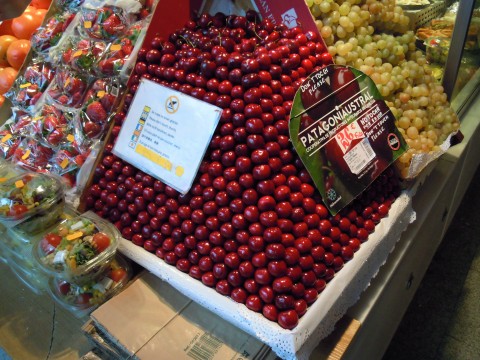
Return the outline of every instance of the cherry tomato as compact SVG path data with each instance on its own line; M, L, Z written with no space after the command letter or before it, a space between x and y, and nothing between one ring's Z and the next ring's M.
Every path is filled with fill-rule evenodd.
M44 254L47 255L52 253L55 251L55 247L54 247L44 238L42 238L39 245Z
M123 280L126 276L127 274L126 270L120 268L118 269L112 270L109 276L114 282L118 282Z
M56 234L50 233L45 235L45 240L51 245L56 248L60 243L62 239L62 237Z
M22 65L30 49L31 45L29 40L21 39L20 40L16 40L11 43L7 50L7 61L14 69L18 70Z
M77 296L75 300L75 303L79 305L88 305L92 296L91 294L87 293L82 293Z
M21 219L24 214L24 213L28 211L28 207L22 204L16 204L12 206L9 211L9 216L12 216L16 218L17 219Z
M61 294L65 296L69 293L70 289L70 285L69 283L65 281L60 281L62 282L58 283L58 289Z
M97 250L100 252L104 251L110 244L110 239L105 233L99 232L100 233L96 233L93 237L93 241L95 245Z

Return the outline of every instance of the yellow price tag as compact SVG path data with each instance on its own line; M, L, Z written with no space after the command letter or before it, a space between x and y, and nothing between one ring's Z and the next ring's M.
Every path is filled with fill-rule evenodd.
M24 183L22 180L17 180L15 183L16 188L20 188L24 187L25 184Z
M32 83L26 82L28 83L21 84L19 87L22 89L26 88L32 85L30 84Z
M64 87L68 86L71 80L71 79L72 78L68 77L65 82Z
M64 158L60 165L62 169L64 169L68 166L69 162L70 161L66 158Z
M97 92L97 97L99 98L103 98L105 95L105 91L101 90Z
M39 116L35 117L31 120L33 121L37 121L42 119L44 117L42 116Z
M8 134L4 136L1 140L2 143L4 143L11 139L12 138L12 134Z
M74 135L70 134L67 136L67 140L70 142L72 142L76 139L74 139Z
M20 158L23 160L25 160L30 156L31 152L30 150L27 150L23 156Z
M78 231L76 232L75 232L71 234L66 236L66 239L69 240L69 241L74 240L83 236L83 232L79 231Z
M83 51L81 50L76 51L73 55L73 57L78 57L82 55L83 53Z
M89 29L92 27L92 22L90 21L85 21L84 24L84 28Z
M113 44L112 46L111 44L110 51L117 51L121 50L121 45L119 44Z
M0 179L0 183L2 183L6 181L8 179L5 177L1 177Z

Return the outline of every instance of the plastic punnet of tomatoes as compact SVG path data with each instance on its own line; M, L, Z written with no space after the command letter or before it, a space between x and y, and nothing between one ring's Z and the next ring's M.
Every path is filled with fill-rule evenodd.
M48 289L53 298L62 306L73 313L76 317L82 317L86 315L99 305L107 300L123 289L132 275L131 265L121 256L118 253L113 260L98 279L93 279L81 286L77 284L69 282L64 279L54 278L50 279Z
M46 233L34 244L33 251L34 257L41 266L42 270L49 274L79 285L83 285L99 279L109 266L115 255L118 244L119 234L116 228L92 212L88 212L73 218L63 221L54 229Z
M392 169L388 169L358 198L334 217L329 213L289 139L289 115L295 92L309 74L331 63L331 57L317 33L275 25L268 19L260 20L255 12L249 10L245 16L203 14L166 38L154 37L139 52L125 100L125 112L129 107L140 81L144 77L222 108L222 115L190 191L184 195L112 154L111 150L124 113L117 114L112 140L105 148L105 155L95 171L95 178L85 197L87 207L114 223L125 238L209 287L290 330L295 328L301 318L344 264L351 259L381 219L387 216L390 206L399 192L399 182Z
M8 228L14 227L18 231L31 234L35 233L55 223L60 217L63 212L64 204L64 187L62 181L58 178L49 174L33 173L25 173L12 178L0 184L0 223Z

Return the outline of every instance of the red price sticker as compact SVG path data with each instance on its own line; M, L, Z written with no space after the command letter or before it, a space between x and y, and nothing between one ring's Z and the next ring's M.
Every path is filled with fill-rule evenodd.
M345 154L354 140L361 139L365 137L365 136L362 130L359 126L356 121L345 127L341 130L335 135L335 139L342 151L344 155Z

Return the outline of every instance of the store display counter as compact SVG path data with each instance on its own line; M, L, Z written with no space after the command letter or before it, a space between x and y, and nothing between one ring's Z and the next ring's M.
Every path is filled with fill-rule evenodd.
M338 358L343 355L345 359L368 358L381 358L406 310L464 194L479 163L479 159L475 151L475 145L480 139L480 129L475 114L480 113L480 103L476 101L465 114L462 124L462 131L466 138L462 143L452 148L433 165L418 182L412 205L416 213L416 221L410 225L397 242L391 245L394 249L358 301L336 325L336 330L313 350L311 358L319 359L329 357ZM1 300L2 304L0 315L2 325L0 329L1 347L14 358L44 359L50 351L50 356L60 359L65 359L83 355L91 347L81 332L81 325L86 319L78 319L55 304L48 295L36 295L28 289L2 264Z
M257 338L260 345L267 344L279 356L286 359L292 359L296 358L305 359L310 358L314 359L331 358L341 358L354 359L363 358L374 359L381 358L405 312L429 265L433 256L441 241L455 213L477 167L480 161L475 144L480 140L480 128L477 116L480 110L480 102L477 95L477 101L466 110L468 106L466 101L461 101L457 93L452 91L454 83L453 81L444 81L449 86L445 86L446 92L439 85L435 83L433 77L429 75L428 71L424 70L423 66L426 60L421 56L413 53L415 48L413 43L414 37L413 33L407 34L402 38L394 38L387 34L380 28L379 30L382 35L374 41L378 46L385 45L385 52L394 51L407 54L407 48L411 52L410 56L416 61L406 65L402 63L398 66L394 65L397 62L389 59L394 56L392 52L390 56L385 55L384 52L368 59L361 60L363 69L373 71L372 76L381 83L379 85L379 92L390 102L389 106L393 107L392 112L396 113L399 112L405 114L402 118L401 126L403 133L407 136L410 147L410 152L414 152L420 149L425 152L431 150L436 146L435 142L432 138L439 139L447 136L453 130L457 130L459 122L457 118L450 107L447 98L453 99L458 102L458 106L453 106L457 113L462 119L462 123L461 130L465 138L462 143L452 148L445 154L428 165L428 166L413 182L405 183L404 189L394 202L390 208L390 198L387 199L387 195L377 202L388 202L387 209L391 208L387 215L387 211L382 211L382 215L369 222L373 223L385 216L375 227L375 232L368 236L368 241L363 244L353 258L347 254L343 256L348 261L343 267L343 259L340 265L331 261L328 265L335 264L328 270L332 270L331 276L321 275L317 275L323 279L318 279L316 274L315 282L304 280L305 286L315 284L314 292L316 297L317 290L321 292L317 300L312 296L313 292L309 292L305 291L305 299L301 299L303 308L291 310L294 306L290 304L284 305L278 305L276 302L274 308L275 316L261 316L261 311L265 314L265 309L267 306L272 307L273 300L265 300L268 304L264 305L263 300L256 296L256 300L261 303L261 306L247 306L251 309L254 309L260 313L249 310L247 307L232 300L236 299L240 302L242 302L241 298L236 297L232 290L219 292L225 293L228 296L222 296L213 289L203 285L202 282L196 280L187 274L180 271L174 266L167 265L165 261L160 261L158 257L168 259L163 252L154 253L161 248L158 245L150 246L150 235L146 233L154 231L144 226L150 219L149 215L141 216L141 220L136 208L132 210L121 210L119 205L116 220L113 212L109 212L118 202L117 195L110 196L110 193L116 192L111 185L111 189L105 191L101 190L103 187L97 184L84 185L86 189L80 202L83 212L86 208L90 209L94 208L100 216L107 218L113 223L116 221L115 225L122 230L121 234L126 238L131 239L131 241L123 239L120 242L119 250L125 255L154 274L155 276L164 280L167 288L167 292L174 289L179 290L191 303L191 299L197 303L193 304L197 307L204 306L198 311L202 316L208 319L211 311L222 318L222 321L228 322L230 326L236 326L235 330L243 331ZM88 315L75 313L72 314L64 310L46 293L35 294L29 291L27 287L16 278L12 262L14 262L10 260L0 264L0 270L3 274L2 279L4 280L0 286L0 291L1 295L0 300L2 304L0 311L0 358L2 358L2 348L11 356L15 359L20 358L36 359L53 358L60 359L79 358L89 350L92 346L87 341L81 330L83 324L89 320ZM111 181L117 186L113 180L121 171L109 170L113 165L113 156L107 156L111 151L107 148L112 144L108 144L105 148L103 156L98 156L97 160L102 167L103 165L103 171L100 167L95 171L96 177L102 177L100 180L106 184ZM363 42L369 43L372 40L354 31L354 32L360 40L356 40L351 44L338 43L335 48L336 56L333 60L338 64L347 63L347 57L339 54L355 53L354 49L360 51L360 45L364 46ZM146 49L145 47L143 54L147 60L142 63L141 58L135 67L135 75L138 83L140 78L148 69L146 64L151 62L148 76L152 75L152 71L157 76L154 66L158 66L148 59L150 55L145 55ZM15 151L17 159L20 163L25 163L19 160L25 160L29 159L30 155L38 153L35 149L37 142L32 140L22 145L21 151ZM411 89L407 87L401 97L397 99L388 98L388 96L393 94L392 88L398 87L398 92L407 83L404 78L410 78L411 87L418 82L425 81L425 88L415 86ZM324 30L322 36L329 38L329 51L336 35L341 36L343 29L343 25L340 25L334 29L329 26L324 26ZM458 66L463 48L463 44L458 44L458 48L450 54L449 58L453 58L453 52L457 60L455 73L451 72L447 75L449 69L451 70L452 66L446 66L445 73L445 79L451 77L456 78L457 74ZM412 154L409 153L408 156L404 156L397 165L401 165L401 173L404 178L410 178L416 175L411 173L408 168ZM322 58L322 64L329 63L332 59L332 53L326 52L326 46L314 46L316 52L315 59ZM135 223L137 231L134 235L133 224L130 228L130 222L124 221L125 224L119 221L121 211L128 215L128 212L139 216ZM106 92L113 96L107 88L99 90L92 91L93 100L101 105L101 111L106 112L104 107L100 102L104 97ZM111 128L110 136L117 136L120 131L120 126L123 120L123 115L118 114L114 121L115 123ZM122 105L129 105L138 86L130 84L129 92L122 101ZM323 21L320 13L325 13L318 5L312 6L314 2L310 2L311 12L318 21ZM137 301L126 299L126 303L133 305L128 310L132 310L133 314L127 318L140 319L134 316L136 308L142 308ZM79 27L88 33L92 27L91 21L86 18L79 22ZM235 195L229 195L225 192L226 196L230 196L225 203L222 199L218 204L222 206L232 203L234 199L240 201L239 196ZM347 27L350 27L355 30L356 25L344 15L341 22ZM69 163L68 159L65 161L60 162L56 168L62 175L65 168ZM282 117L278 126L283 132L286 128L290 117L286 117L284 121ZM406 17L402 14L400 14L395 11L399 21L397 25L406 25ZM218 150L214 156L209 155L205 159L205 163L211 160L213 165L214 158L224 154ZM250 291L247 287L240 289L246 299L248 293L256 294L259 289ZM282 148L289 146L291 140L284 134L282 137ZM273 289L282 295L293 288L292 283L289 290L279 286L277 290L274 285ZM376 64L378 62L386 66L373 70L373 66L368 65L372 58ZM480 81L480 71L474 69L477 73L474 77L475 81L471 81L477 88ZM85 132L84 135L93 136L82 123L76 130ZM49 89L49 94L55 101L55 96L54 86L57 86L55 82ZM3 135L2 143L11 140L13 134L9 133ZM138 206L145 210L144 200L148 197L153 204L152 196L148 194L141 198L143 206ZM348 4L347 2L339 13L350 13L354 15L357 11L350 11L345 8ZM297 166L297 164L291 164L287 156L290 152L286 156L286 161L282 157L278 163L285 162L292 166ZM264 285L270 284L272 280L266 281L262 280L254 283L256 287L260 283ZM141 180L153 188L153 178L149 176L150 180ZM123 160L116 162L115 167L118 170L120 166L124 166ZM336 162L328 160L320 164L325 164L335 166ZM479 90L475 88L467 90L469 96ZM373 230L372 226L365 226L364 234ZM123 327L128 328L129 322L125 321L120 324L123 331ZM245 82L245 89L255 85L255 83ZM212 167L212 174L217 175L218 166ZM374 189L366 195L373 198L373 193L380 192ZM277 316L279 309L288 309L291 313L286 315L287 311L283 311ZM139 30L143 25L137 27L133 24L131 30ZM165 74L162 73L154 78L159 81ZM261 108L262 114L268 112L257 104L257 110ZM81 107L81 111L87 114L88 107ZM65 138L70 142L74 139L73 134L70 134L70 140L68 136ZM260 174L259 179L267 178L270 175ZM361 239L366 240L366 235L361 237L358 235L357 244ZM284 259L275 254L270 259ZM138 170L129 171L125 164L126 173L134 173ZM325 289L323 287L325 283L323 276L329 281ZM311 305L306 313L301 311L306 309L307 303ZM266 319L271 318L278 320L278 324ZM125 308L119 306L116 311L120 312ZM82 156L78 161L82 164L85 159ZM340 253L332 250L328 255L336 254ZM112 43L110 49L115 49L117 45ZM171 242L179 240L172 235ZM50 145L54 146L49 139L44 139ZM246 188L250 188L254 185L241 185ZM303 270L307 270L312 267L302 266ZM79 188L83 188L83 183L77 183ZM304 315L300 320L297 326L298 316ZM446 64L452 64L455 62L450 59ZM23 89L23 84L19 83L17 87ZM242 143L244 150L248 149L247 145ZM228 100L228 104L224 103L225 107L230 106L230 100ZM227 149L230 145L230 141L228 146L219 145L226 148L221 151ZM265 226L274 226L265 221ZM384 79L383 74L388 75L389 79ZM128 159L124 159L126 163L133 163ZM101 131L106 131L108 127L104 126ZM57 164L60 159L59 157L51 157L57 160ZM268 164L264 169L271 171ZM155 49L149 51L154 51L155 57L158 51ZM114 92L117 93L117 87L113 86ZM96 157L92 155L90 158L91 162ZM291 302L293 303L294 296L290 296ZM41 112L42 116L47 116L47 113ZM316 169L322 169L324 168L316 165ZM428 133L435 132L434 134L429 134L427 140L427 129ZM211 284L208 279L203 283ZM137 195L135 190L129 193ZM207 274L212 278L216 275L212 274ZM362 11L369 18L368 12ZM173 188L169 188L170 193L173 193ZM182 171L179 176L183 173L183 167L179 166ZM127 176L123 171L122 167L122 176ZM164 189L157 192L165 193ZM108 201L104 200L102 196L109 199ZM209 258L216 263L215 259L211 257ZM95 182L99 179L89 179ZM353 256L353 250L348 249ZM10 262L12 270L7 265ZM68 85L65 80L64 88ZM169 263L176 264L172 261L166 261ZM394 76L390 78L390 71ZM257 139L264 139L261 135ZM203 239L203 235L196 238ZM313 257L309 256L313 264ZM154 348L153 355L157 355ZM287 108L286 102L282 105ZM322 182L325 180L322 173ZM67 236L67 240L75 239L75 237L70 239ZM382 21L388 20L386 16ZM212 325L213 320L207 324ZM253 36L254 41L259 41ZM263 31L267 31L267 25ZM290 39L286 35L284 39ZM316 51L321 47L323 54L320 50ZM285 92L285 96L291 96ZM135 182L141 182L137 178ZM391 185L389 182L383 185ZM92 190L96 186L97 191ZM143 234L139 234L141 228ZM298 247L302 254L302 248ZM288 316L289 320L283 320ZM293 316L295 320L294 324L292 320ZM291 32L292 38L295 33ZM277 145L281 143L278 135L279 140ZM242 300L249 305L248 301ZM159 312L158 308L152 307ZM257 24L253 24L255 28L256 29ZM369 29L374 27L368 25ZM229 135L230 139L235 137ZM0 261L2 254L0 250ZM341 267L342 271L337 273ZM357 17L360 23L361 18ZM67 81L70 83L70 76ZM186 269L180 266L179 269ZM373 44L369 47L373 49ZM422 98L417 101L417 97ZM240 169L243 174L244 169ZM179 216L175 211L171 211ZM249 278L246 274L244 278ZM278 300L282 302L288 300ZM174 339L178 339L178 334ZM414 23L418 24L417 19ZM183 44L186 45L191 46L191 44ZM167 56L172 54L163 54ZM248 80L250 77L244 77ZM369 182L364 186L371 184ZM356 226L354 232L357 232ZM353 231L351 227L349 232ZM57 259L56 262L62 262ZM222 280L227 276L225 274ZM291 278L288 279L291 284ZM115 312L112 312L114 318ZM114 108L110 107L109 111ZM332 176L335 181L336 177ZM134 245L139 243L140 246ZM203 255L207 254L202 251ZM373 6L370 10L374 10ZM251 69L247 69L249 73ZM428 91L426 87L430 87ZM171 105L175 103L167 103ZM382 134L381 130L378 134ZM139 191L143 190L143 186ZM242 227L234 227L239 229ZM328 262L323 259L326 264ZM266 267L266 263L262 266ZM266 272L266 268L262 269ZM4 105L3 110L6 110ZM261 117L259 112L258 117ZM273 165L278 165L274 162ZM332 195L335 195L335 190ZM124 208L128 207L121 205ZM148 212L144 211L145 215ZM193 231L188 233L193 234ZM168 246L165 246L165 251ZM254 31L258 38L260 38ZM286 46L283 47L288 50ZM352 51L348 50L350 47ZM439 130L434 131L430 129ZM313 194L313 187L311 192ZM111 214L113 216L108 218ZM83 235L81 231L78 232ZM358 245L355 249L357 251ZM252 278L255 282L257 280ZM452 39L456 38L455 35ZM431 98L427 97L428 94ZM245 115L251 116L246 113ZM151 227L157 228L152 225ZM110 315L109 311L106 312ZM136 354L135 350L133 355ZM15 118L15 121L19 120ZM372 204L372 208L375 208ZM261 233L255 235L261 235ZM182 258L181 260L186 261ZM118 298L113 299L118 300Z

